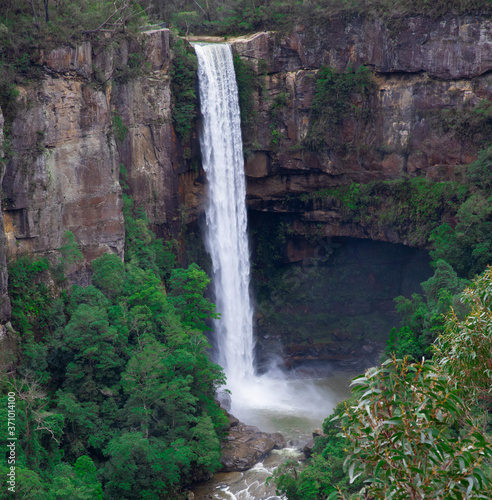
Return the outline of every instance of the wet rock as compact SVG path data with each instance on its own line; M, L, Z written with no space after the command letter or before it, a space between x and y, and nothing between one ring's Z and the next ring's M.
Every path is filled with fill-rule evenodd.
M216 393L217 400L221 407L228 412L231 408L232 401L231 399L231 395L227 392L225 390L221 390Z
M305 454L306 458L310 458L315 445L314 439L311 439L306 443L302 449L302 452Z
M227 414L231 422L238 422L233 426L231 426L227 437L222 443L221 449L222 453L222 471L226 472L243 471L252 467L274 449L279 449L285 447L285 440L280 433L268 433L259 431L256 427L239 422L234 416Z
M240 423L238 419L232 415L229 414L228 416L229 418L229 428L237 426Z
M281 449L285 447L286 445L286 441L284 437L281 433L272 433L271 436L275 443L274 449Z

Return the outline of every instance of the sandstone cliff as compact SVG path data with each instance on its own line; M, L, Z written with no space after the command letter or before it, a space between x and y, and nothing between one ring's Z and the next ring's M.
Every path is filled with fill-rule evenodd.
M397 235L372 227L347 226L340 222L339 213L331 206L306 206L295 199L296 195L348 183L421 175L434 179L452 179L455 165L470 163L483 143L478 130L460 134L451 122L446 125L443 110L473 111L482 100L492 98L492 22L472 16L437 20L413 18L403 20L396 26L388 26L377 20L358 17L351 19L334 18L324 26L299 26L288 36L263 33L231 40L234 49L243 59L251 62L260 76L255 96L255 124L244 137L247 143L248 207L253 210L296 214L299 225L322 224L326 236L351 236L398 242ZM364 64L371 70L376 86L369 100L368 119L364 122L358 118L357 109L362 107L362 97L355 92L350 98L354 113L344 119L338 139L345 147L337 147L327 130L325 148L319 152L300 147L308 132L317 71L324 64L341 71ZM187 196L190 212L195 213L193 203L200 200L201 185L186 177L186 192L196 192L197 197Z
M247 145L248 207L254 211L292 214L297 220L294 230L301 233L306 226L317 225L319 236L349 236L398 242L398 236L373 227L344 224L334 207L299 202L296 196L332 186L417 175L438 179L452 178L455 166L473 161L480 144L474 136L460 136L455 128L442 125L442 109L473 110L480 101L492 98L492 23L476 17L438 19L410 18L396 26L386 26L379 21L358 17L351 19L333 18L327 25L299 26L289 35L262 33L230 40L236 53L255 66L258 76L254 98L255 122L244 138ZM172 128L170 86L168 71L172 53L167 29L144 34L145 73L124 78L111 79L122 68L129 68L136 41L126 43L117 50L98 51L87 42L76 48L64 48L41 54L38 62L43 68L43 78L20 88L20 108L12 128L12 156L5 168L2 197L8 252L14 256L26 251L56 257L65 230L73 231L87 262L107 251L123 254L124 234L121 187L118 180L121 163L128 172L128 185L137 205L143 206L159 235L179 230L183 212L191 222L199 216L204 195L203 172L185 169L178 159L183 145L177 144ZM309 130L316 73L323 64L342 70L362 64L371 70L376 87L370 95L368 119L362 124L355 114L345 118L339 134L344 147L336 148L329 133L326 137L326 147L314 152L301 146ZM362 106L361 98L355 91L349 101L355 111ZM292 250L291 261L302 259L306 251ZM83 268L73 279L88 280ZM3 273L0 288L6 284Z
M130 41L116 51L99 51L87 42L76 48L67 47L41 54L38 62L44 70L41 79L20 88L19 109L12 127L11 145L13 153L6 166L2 187L3 210L9 255L19 255L26 252L45 255L55 260L66 230L72 231L85 257L85 263L73 279L87 281L85 267L91 260L108 251L123 256L124 244L123 204L119 177L120 163L128 169L130 189L137 205L144 207L156 225L167 224L175 207L177 188L173 179L171 156L172 137L169 82L166 74L170 59L168 29L145 35L146 73L139 78L112 80L118 70L127 66L132 53L138 50Z

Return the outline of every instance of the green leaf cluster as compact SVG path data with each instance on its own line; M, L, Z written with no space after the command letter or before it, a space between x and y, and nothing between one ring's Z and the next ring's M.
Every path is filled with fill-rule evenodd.
M197 73L198 63L196 55L191 46L181 38L177 37L173 37L171 41L173 50L173 54L172 65L170 69L172 101L173 113L172 113L174 129L179 139L184 143L189 143L191 132L194 128L198 110L198 101L196 93L197 83Z
M450 377L448 373L433 362L423 360L418 363L410 363L407 359L399 360L392 358L377 368L372 368L352 381L353 393L357 400L356 405L348 407L341 418L342 435L348 440L346 466L351 482L362 473L370 477L369 485L365 488L366 494L373 498L392 498L404 500L430 498L490 498L491 489L484 474L480 469L486 459L492 457L492 445L482 434L476 423L467 418L470 409L460 390Z

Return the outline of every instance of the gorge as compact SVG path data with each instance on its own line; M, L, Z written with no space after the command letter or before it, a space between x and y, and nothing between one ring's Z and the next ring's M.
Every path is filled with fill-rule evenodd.
M287 31L263 31L243 36L181 36L161 27L112 43L91 39L65 46L36 48L28 57L37 77L17 76L14 107L1 100L0 330L6 374L35 372L40 380L56 390L49 412L33 412L32 426L65 412L66 424L55 422L49 429L76 428L62 452L73 465L83 455L94 460L110 498L124 498L127 479L120 456L146 456L142 469L152 471L147 484L165 484L170 498L181 486L206 479L220 467L217 440L228 424L214 402L214 390L222 384L221 372L206 358L208 330L213 327L220 338L213 347L232 393L232 413L248 424L252 408L261 408L260 417L278 419L277 408L290 418L320 401L309 417L319 423L334 409L329 390L297 382L340 372L355 373L378 364L392 328L410 324L438 330L441 315L468 278L485 268L490 254L490 209L488 204L492 89L492 23L485 15L411 16L402 22L363 15L334 15L322 22L299 23ZM109 380L102 379L85 344L94 338ZM139 368L148 388L168 396L159 400L136 390ZM84 414L101 422L94 438L81 422ZM19 316L19 295L39 294ZM150 457L169 460L164 480ZM211 67L224 69L227 76L220 84ZM459 274L439 263L445 253ZM447 296L435 288L443 281L451 284ZM207 293L208 279L195 263L213 277L212 290ZM125 431L117 435L109 423L115 421ZM213 172L213 161L230 169ZM93 329L84 338L84 322ZM47 445L50 461L57 451ZM397 315L393 298L401 297Z
M299 262L311 252L305 238L353 237L398 243L423 244L404 227L382 221L377 215L365 220L347 219L337 199L322 199L322 189L417 175L436 181L459 179L459 165L473 161L488 122L485 115L473 110L489 97L490 44L488 20L470 16L434 22L414 17L407 30L392 32L382 24L376 28L372 21L356 18L348 22L336 18L310 45L311 29L300 26L289 36L262 33L232 40L232 48L259 73L253 96L257 127L246 135L247 206L251 212L293 215L285 247L287 261ZM189 144L181 144L173 135L169 71L172 60L168 30L146 32L145 57L149 64L149 75L113 84L105 90L89 84L98 70L107 76L126 63L133 48L130 41L115 53L94 53L90 43L39 54L38 64L47 71L44 80L22 87L11 142L16 154L9 162L4 172L2 208L6 227L6 244L11 256L27 251L43 255L55 255L66 230L73 231L87 262L77 271L81 280L88 262L108 249L121 255L123 232L118 167L121 162L128 172L128 183L136 203L143 207L159 235L178 234L183 223L192 228L201 210L203 195L202 176L191 163L189 152L197 151L197 136L192 132ZM320 152L294 148L307 134L317 68L327 63L337 70L362 63L373 69L376 86L364 106L369 106L371 121L363 126L354 116L347 116L337 134L350 148L344 153L332 147ZM468 110L469 120L459 128L446 126L445 110ZM364 103L355 91L350 98L355 110ZM382 211L390 194L381 193ZM36 170L26 169L21 164L36 164ZM445 213L442 218L449 221L452 215ZM272 142L272 129L279 141Z

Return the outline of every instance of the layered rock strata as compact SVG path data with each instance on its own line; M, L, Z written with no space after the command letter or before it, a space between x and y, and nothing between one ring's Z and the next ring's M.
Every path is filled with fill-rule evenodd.
M87 274L83 271L90 261L104 253L111 252L123 256L124 242L123 204L119 176L121 163L126 167L130 192L136 205L144 208L154 224L159 226L171 223L177 208L178 188L173 174L172 157L173 144L169 79L167 74L170 58L168 29L145 34L145 72L136 77L126 73L132 54L140 49L131 41L123 43L117 51L99 49L86 42L76 48L66 47L46 53L40 51L38 63L44 72L39 80L19 88L18 112L12 124L11 146L13 153L7 163L2 186L3 210L8 251L9 255L19 255L26 252L48 256L55 261L66 231L72 231L86 259L75 280L87 281Z
M326 236L348 236L398 242L397 235L377 227L344 224L335 206L307 206L295 197L299 195L346 184L421 175L437 180L452 180L456 165L467 164L474 160L485 139L475 130L476 137L459 135L454 122L447 123L443 110L470 111L486 99L492 99L492 22L478 17L450 17L437 20L418 18L395 20L390 24L360 16L349 19L337 17L323 25L299 26L288 36L266 33L229 40L236 52L256 68L259 82L254 96L255 110L254 126L246 132L245 141L247 145L248 207L253 210L294 213L298 218L298 232L302 233L307 225L320 224ZM326 147L312 152L303 143L309 132L317 72L324 64L342 72L363 65L370 69L375 86L366 109L360 94L354 91L349 100L354 113L345 117L338 133L326 131ZM199 211L201 184L189 178L183 179L186 191L195 195L187 197L189 213L196 215ZM363 111L367 119L359 119Z

